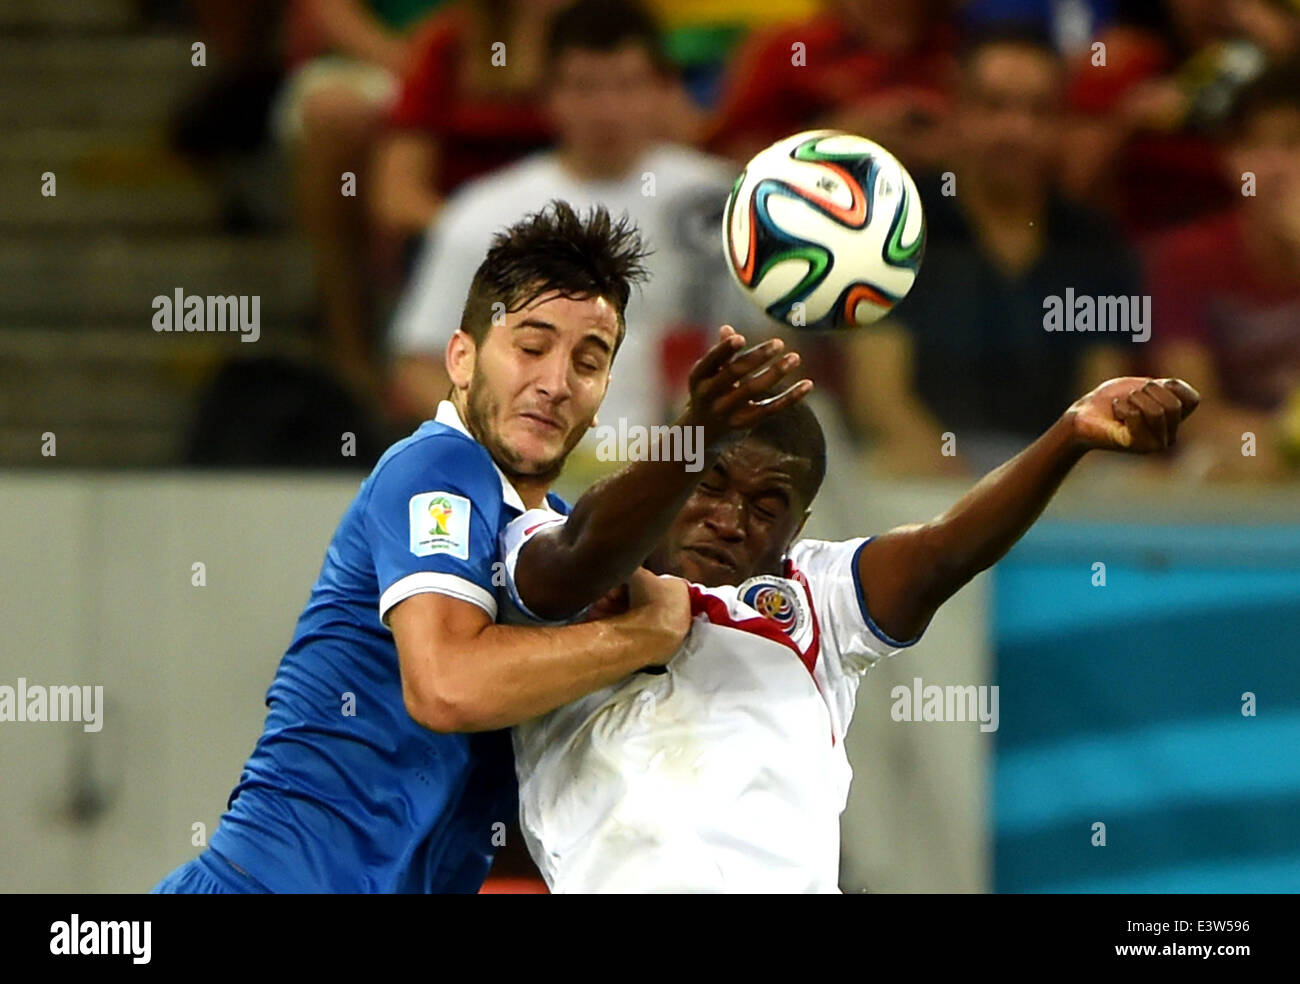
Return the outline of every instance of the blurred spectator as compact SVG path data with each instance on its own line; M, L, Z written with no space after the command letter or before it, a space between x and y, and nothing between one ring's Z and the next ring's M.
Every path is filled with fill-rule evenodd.
M970 466L980 471L1004 460L1049 426L1080 393L1125 370L1127 337L1045 331L1045 299L1067 295L1135 295L1138 275L1126 249L1101 217L1063 198L1056 187L1064 77L1062 63L1048 42L1033 35L1010 34L977 41L964 57L954 123L955 155L951 172L918 180L928 223L926 254L915 286L890 317L850 338L853 387L849 390L851 416L863 433L874 438L879 465L893 472L943 472ZM957 458L940 455L942 432L955 433Z
M826 127L858 133L885 145L912 168L935 163L940 153L938 121L945 112L955 68L953 57L955 34L946 15L949 4L943 0L830 0L822 13L811 20L757 33L738 52L708 139L709 148L742 161L779 138L804 129Z
M458 326L469 285L494 233L556 197L582 210L598 202L635 220L654 251L647 263L652 278L642 291L634 291L626 312L627 329L600 418L608 422L659 423L706 336L723 320L745 327L727 314L750 315L750 309L727 275L718 241L722 212L735 167L689 148L655 140L656 117L673 83L670 67L662 58L656 24L638 5L620 0L582 0L555 21L547 49L547 109L558 136L558 146L465 186L448 200L431 231L393 326L392 346L396 359L394 388L409 415L428 417L450 388L444 365L445 345Z
M1074 68L1070 101L1078 117L1068 136L1070 150L1065 159L1067 185L1075 194L1105 205L1133 234L1146 235L1227 206L1236 190L1223 180L1218 132L1235 90L1259 74L1270 61L1286 59L1300 47L1300 11L1278 0L1129 0L1120 4L1116 24L1098 37L1101 48L1084 54Z
M369 256L364 205L369 185L366 164L380 121L390 108L412 51L407 32L411 24L440 4L441 0L293 0L288 12L287 47L292 72L275 108L275 130L292 157L299 217L313 252L326 359L335 373L362 396L378 392L378 377L369 330L373 300L367 291ZM351 192L345 193L343 174L355 175Z
M750 0L650 0L648 6L661 24L666 52L681 69L683 77L683 95L688 94L691 101L677 119L677 129L664 138L694 143L704 138L710 114L703 108L716 106L719 90L732 52L752 31L811 17L823 0L764 0L759 5Z
M1242 191L1233 208L1173 232L1152 245L1148 265L1154 317L1153 341L1156 372L1194 380L1201 393L1204 415L1183 443L1183 461L1208 477L1275 477L1283 471L1285 457L1300 452L1300 433L1282 419L1300 398L1300 65L1293 63L1269 71L1242 95L1236 116L1225 170ZM1243 433L1256 434L1256 456L1242 455Z
M375 194L371 202L373 216L380 228L401 238L421 234L435 218L446 195L464 181L504 165L548 143L550 136L540 104L545 38L550 20L569 0L462 0L436 15L417 38L410 68L389 119L390 130L381 138L375 157Z
M244 233L282 219L273 203L269 208L265 165L269 111L285 73L276 41L283 13L282 4L251 0L188 0L187 11L193 22L185 25L206 44L205 65L195 88L184 96L169 123L169 143L212 180L222 198L222 223L227 232Z
M298 364L281 357L229 359L206 388L191 424L181 461L189 467L278 469L370 470L382 452L398 435L387 434L337 380L317 367Z

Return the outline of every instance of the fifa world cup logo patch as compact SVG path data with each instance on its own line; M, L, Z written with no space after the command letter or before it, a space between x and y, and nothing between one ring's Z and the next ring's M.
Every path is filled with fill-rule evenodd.
M452 512L452 505L446 498L440 497L429 502L428 511L434 522L433 529L429 530L429 535L435 537L445 537L449 535L449 525Z
M801 632L807 621L806 609L797 593L796 586L786 580L770 576L750 579L742 585L739 591L740 600L762 616L776 623L784 632L793 637Z
M447 554L462 560L468 558L471 506L468 498L446 491L432 491L413 496L409 502L410 553L418 557Z

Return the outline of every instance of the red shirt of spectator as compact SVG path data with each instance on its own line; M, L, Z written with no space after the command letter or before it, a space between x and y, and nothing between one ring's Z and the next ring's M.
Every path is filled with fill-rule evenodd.
M1220 210L1233 201L1233 190L1224 180L1220 144L1210 139L1193 133L1144 131L1132 135L1114 161L1113 218L1130 234L1140 238ZM1174 52L1165 39L1123 25L1103 32L1099 40L1106 45L1106 64L1094 65L1088 52L1074 65L1067 98L1071 109L1082 116L1103 119L1118 113L1124 98L1142 83L1167 77L1178 69Z
M785 136L820 124L825 116L855 103L906 90L923 93L932 101L946 105L955 75L955 33L947 22L936 21L918 44L905 51L875 51L856 35L840 14L829 12L808 21L757 33L739 51L712 127L708 145L718 153L742 147L749 154Z
M1153 241L1148 251L1149 285L1152 297L1152 344L1158 348L1187 340L1206 346L1217 368L1224 396L1235 404L1267 412L1277 410L1300 382L1300 282L1280 283L1266 280L1252 256L1240 211L1234 211L1209 217Z
M466 180L490 172L548 144L551 136L536 94L517 96L479 95L465 91L461 81L461 61L466 55L466 14L458 5L434 15L416 36L412 66L388 119L393 128L418 130L438 140L440 149L436 190L444 195ZM490 58L492 52L484 51L481 57Z

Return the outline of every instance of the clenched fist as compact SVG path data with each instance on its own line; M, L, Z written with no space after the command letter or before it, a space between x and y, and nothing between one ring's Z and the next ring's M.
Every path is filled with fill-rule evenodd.
M1195 389L1180 379L1153 379L1145 377L1120 377L1106 382L1075 402L1067 412L1077 437L1086 448L1117 450L1141 453L1165 450L1174 444L1178 427L1198 406L1201 398Z

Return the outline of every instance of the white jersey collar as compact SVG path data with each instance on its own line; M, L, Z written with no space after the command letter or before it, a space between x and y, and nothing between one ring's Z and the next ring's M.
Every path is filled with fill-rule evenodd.
M457 409L453 403L447 400L441 400L434 418L435 422L451 427L473 440L476 440L464 424ZM497 473L501 483L503 500L508 505L522 513L528 510L516 490L493 459L493 466Z

